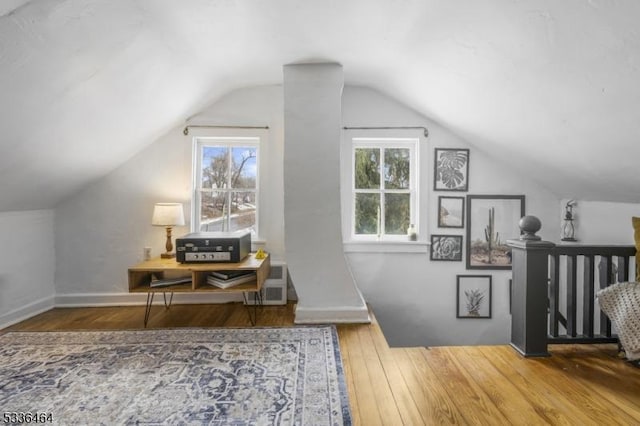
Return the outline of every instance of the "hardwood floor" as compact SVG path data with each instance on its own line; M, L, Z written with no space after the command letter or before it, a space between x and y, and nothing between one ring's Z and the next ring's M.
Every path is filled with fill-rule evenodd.
M389 348L379 326L375 323L368 325L337 325L354 425L377 425L468 424L493 425L499 424L564 425L640 425L640 370L617 357L615 345L557 345L552 347L552 358L524 359L508 346L441 347ZM1 331L20 330L121 329L143 328L144 307L128 307L54 309ZM174 305L168 310L158 306L153 306L148 328L179 327L243 327L251 325L245 307L237 303L221 305ZM285 326L293 324L293 305L264 307L258 314L257 326Z

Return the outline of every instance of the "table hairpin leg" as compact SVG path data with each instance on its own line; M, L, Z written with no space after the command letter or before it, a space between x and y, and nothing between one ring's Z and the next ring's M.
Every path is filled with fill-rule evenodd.
M148 292L147 295L147 299L145 308L144 327L146 328L148 321L153 300L155 292Z
M172 303L172 299L173 299L174 292L170 292L170 298L168 304L167 303L166 292L163 292L163 293L165 308L167 310L169 309Z
M255 326L257 321L257 311L258 303L262 308L263 304L262 291L254 291L253 294L254 294L253 313L253 318L251 315L251 309L249 305L248 300L247 292L243 292L244 303L247 309L248 315L252 326Z
M144 326L146 329L149 320L151 308L153 303L155 292L147 292L147 299L145 309ZM167 301L166 292L163 292L164 305L166 310L168 310L172 303L174 292L170 292L170 297L168 303Z
M254 292L254 317L257 322L257 307L259 304L262 309L263 305L262 291L256 291L258 292ZM254 324L252 325L255 325L255 321Z

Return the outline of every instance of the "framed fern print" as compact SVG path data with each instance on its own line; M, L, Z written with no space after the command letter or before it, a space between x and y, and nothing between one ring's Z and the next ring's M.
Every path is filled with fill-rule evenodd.
M435 148L434 163L434 191L468 191L469 155L469 149L459 149Z
M457 305L456 318L492 318L492 275L456 275L457 283L456 287L457 293L456 299Z

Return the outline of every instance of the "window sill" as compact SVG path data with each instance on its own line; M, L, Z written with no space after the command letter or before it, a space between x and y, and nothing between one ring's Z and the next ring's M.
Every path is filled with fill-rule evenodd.
M266 240L252 237L251 244L252 245L251 250L253 252L257 252L258 249L261 249L266 250Z
M346 253L359 252L384 253L428 253L430 244L429 242L421 241L349 241L343 243L344 250Z

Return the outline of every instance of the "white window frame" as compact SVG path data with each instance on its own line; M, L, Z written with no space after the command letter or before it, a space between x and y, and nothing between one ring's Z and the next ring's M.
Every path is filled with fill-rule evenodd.
M419 253L424 254L429 252L428 229L428 209L429 189L428 173L420 173L428 168L428 151L425 146L427 140L423 133L413 129L345 129L342 135L341 156L341 190L343 248L346 253L370 252L375 253ZM396 140L405 140L415 143L415 160L412 164L412 177L415 181L415 197L413 206L412 218L414 225L417 229L417 241L411 241L408 236L399 235L392 238L379 239L366 236L357 236L353 233L355 216L354 201L354 141L363 139L386 142L385 147L392 148L389 142Z
M265 132L257 130L235 129L236 130L199 132L193 136L192 141L193 164L192 165L192 203L191 232L199 232L200 228L201 198L201 193L205 191L202 187L202 153L205 146L227 147L231 148L236 147L256 147L256 187L248 192L255 192L255 203L256 207L255 216L255 223L252 235L252 240L259 240L260 220L260 200L261 148L266 137ZM234 188L217 189L226 192L230 195Z
M351 154L351 211L349 227L352 241L390 241L394 242L407 240L407 234L399 235L385 234L385 198L386 194L400 193L409 194L410 198L410 223L414 224L417 232L419 232L418 215L418 170L417 166L419 141L415 138L388 138L356 137L352 139ZM409 189L385 189L384 184L384 155L380 155L380 189L356 189L354 164L355 160L355 151L360 148L380 149L382 153L386 149L408 149L410 154L410 174ZM367 193L380 194L379 227L379 234L355 234L355 199L357 193Z

